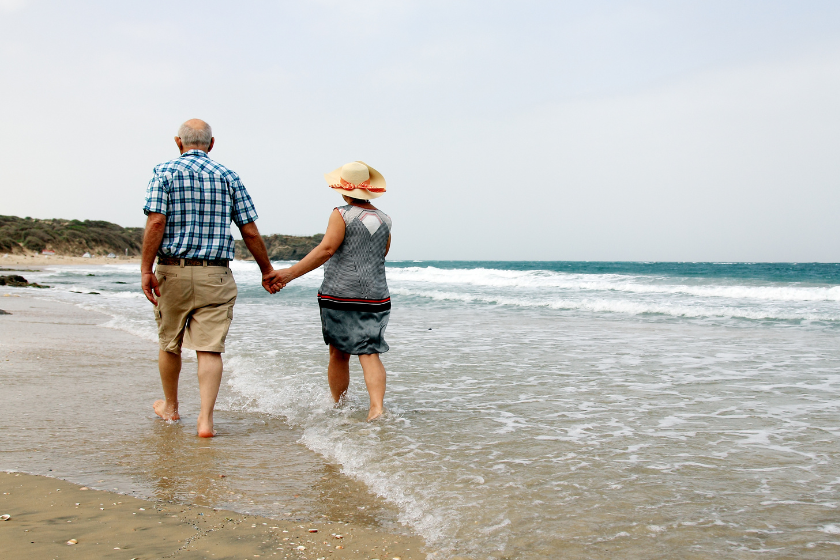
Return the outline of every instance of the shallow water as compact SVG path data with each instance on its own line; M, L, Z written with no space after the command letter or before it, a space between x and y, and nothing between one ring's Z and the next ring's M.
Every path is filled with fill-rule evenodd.
M387 416L375 424L364 423L367 397L356 363L347 406L332 408L325 381L326 358L314 295L320 282L315 272L271 298L261 291L256 266L238 262L233 265L240 292L225 358L227 387L220 410L242 420L226 427L247 442L248 424L279 420L299 430L299 441L392 505L400 522L424 536L440 557L505 558L579 557L666 558L836 557L840 550L840 400L840 269L837 265L654 263L389 263L388 273L394 304L386 338L393 349L382 357L388 373ZM41 294L113 315L111 326L154 341L154 323L132 267L59 267L31 278L55 287ZM225 507L247 506L266 513L284 514L276 499L255 490L286 457L276 446L253 445L253 464L236 475L251 481L249 490L230 497ZM153 434L149 446L164 441Z
M224 428L216 439L210 440L195 438L195 424L198 407L195 359L186 359L181 378L181 422L163 423L152 413L151 403L161 396L156 364L157 345L118 330L98 327L108 316L83 312L76 307L29 299L2 298L0 305L13 312L0 323L0 409L4 411L0 440L0 468L61 478L75 483L151 499L229 508L248 513L268 513L282 519L346 521L369 526L399 529L396 510L299 443L301 432L278 417L237 410L216 411L216 421ZM230 389L222 386L222 397L226 399Z

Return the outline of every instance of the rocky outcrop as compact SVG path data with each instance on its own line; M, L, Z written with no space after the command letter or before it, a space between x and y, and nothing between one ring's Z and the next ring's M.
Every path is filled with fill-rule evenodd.
M50 288L50 286L40 285L36 283L32 283L28 282L25 278L19 275L9 275L7 276L0 276L0 286L21 287L46 288Z

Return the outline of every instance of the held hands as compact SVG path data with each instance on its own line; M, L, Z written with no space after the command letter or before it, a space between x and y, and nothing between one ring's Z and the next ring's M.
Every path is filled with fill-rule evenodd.
M273 270L262 275L262 284L265 290L272 294L276 293L287 285L293 278L292 274L288 271L291 270L287 268L285 269Z
M144 293L147 298L153 305L157 306L157 300L155 296L160 297L161 293L160 294L159 284L155 275L152 271L141 273L141 286Z

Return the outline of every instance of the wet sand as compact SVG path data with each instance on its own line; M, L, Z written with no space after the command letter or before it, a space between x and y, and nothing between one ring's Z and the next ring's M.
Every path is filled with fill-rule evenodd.
M6 558L104 559L199 558L334 558L338 559L401 558L405 560L426 557L420 553L418 539L325 520L304 523L277 520L203 507L143 500L110 492L93 490L55 479L16 473L0 473L0 515L9 515L10 519L0 522L0 549Z
M0 316L0 408L6 412L0 432L0 470L49 476L2 475L2 510L13 519L0 522L0 550L31 551L20 557L45 558L160 558L177 552L189 558L252 558L256 555L296 558L423 558L421 541L397 522L398 511L298 442L301 434L278 418L230 409L216 412L217 437L207 441L194 436L198 396L194 359L186 352L181 381L181 422L167 423L155 418L150 405L160 394L156 343L116 329L103 327L112 317L29 295L26 289L8 288L0 292L0 308L12 314ZM313 524L320 537L335 533L360 535L354 547L299 532ZM293 528L312 541L303 552L291 546ZM67 534L62 524L74 525L79 532ZM141 527L137 518L149 521L153 511L159 517ZM227 398L229 389L223 381L220 402ZM245 540L254 552L230 548L243 546ZM215 545L194 548L191 540ZM78 545L63 544L72 537L80 541ZM125 555L126 546L135 547L136 553ZM92 488L81 491L72 483ZM38 531L42 540L28 537Z

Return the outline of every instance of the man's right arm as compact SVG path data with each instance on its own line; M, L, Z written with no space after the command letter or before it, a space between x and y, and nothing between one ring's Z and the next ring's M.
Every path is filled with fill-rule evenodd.
M156 297L160 297L160 292L158 282L153 272L154 261L163 239L166 221L166 216L163 214L151 212L148 215L144 235L142 251L141 268L141 285L144 293L149 301L157 306L157 301Z
M259 218L250 196L238 176L233 173L231 182L233 203L231 213L232 220L239 229L246 246L253 256L261 271L263 280L262 284L264 288L271 293L276 293L282 286L271 286L268 280L269 276L274 270L270 262L265 244L255 222Z

